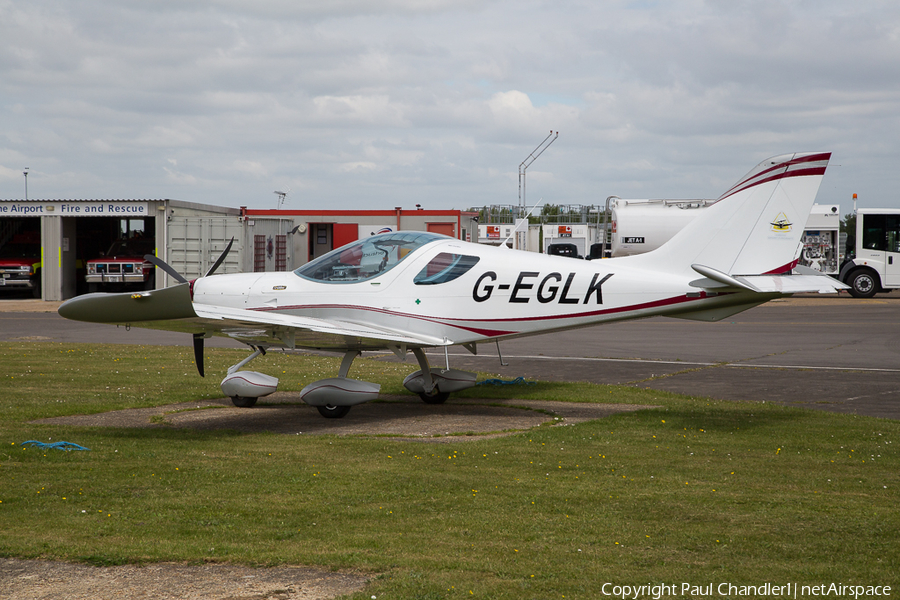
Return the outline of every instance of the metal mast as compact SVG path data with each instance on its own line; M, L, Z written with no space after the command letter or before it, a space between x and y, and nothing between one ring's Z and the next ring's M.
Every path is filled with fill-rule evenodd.
M526 170L558 137L558 133L551 130L549 134L519 166L519 206L524 212L526 199Z

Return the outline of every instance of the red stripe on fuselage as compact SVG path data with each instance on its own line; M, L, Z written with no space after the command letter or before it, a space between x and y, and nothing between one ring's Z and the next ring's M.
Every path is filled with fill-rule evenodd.
M704 291L699 297L680 296L634 305L596 310L577 313L495 319L438 318L392 311L364 306L336 305L299 305L274 308L264 307L249 309L261 312L284 312L290 310L334 309L367 311L398 317L415 319L452 327L487 337L496 337L521 333L522 331L480 327L473 325L467 325L460 322L495 324L576 319L623 313L675 305L687 302L693 302L709 298ZM383 326L361 323L368 326L378 328ZM722 297L727 294L717 294Z

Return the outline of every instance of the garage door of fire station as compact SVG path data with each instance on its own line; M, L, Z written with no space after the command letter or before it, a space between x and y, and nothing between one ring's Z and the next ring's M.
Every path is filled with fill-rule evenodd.
M440 222L442 223L427 223L427 231L434 233L441 234L456 238L456 228L454 223Z

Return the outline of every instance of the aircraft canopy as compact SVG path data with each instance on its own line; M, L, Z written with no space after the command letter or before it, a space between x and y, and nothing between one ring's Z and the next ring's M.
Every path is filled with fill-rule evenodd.
M372 236L351 243L334 250L318 258L295 270L294 274L309 280L325 283L355 283L368 280L387 272L401 262L410 254L417 249L432 242L447 238L442 235L432 233L415 231L402 231Z

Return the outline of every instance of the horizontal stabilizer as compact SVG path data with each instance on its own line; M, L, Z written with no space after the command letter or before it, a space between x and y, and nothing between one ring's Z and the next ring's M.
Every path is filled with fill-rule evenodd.
M748 283L739 280L727 274L712 268L697 264L690 265L694 271L706 277L714 283L710 287L720 288L721 286L747 290L753 292L759 292L759 290ZM704 280L690 283L698 287L706 287Z
M742 290L765 294L826 293L835 293L840 290L849 289L848 286L831 277L811 269L802 269L799 274L779 275L755 275L733 276L703 265L693 264L692 269L706 278L690 282L692 286L719 292L727 288Z
M761 293L779 293L783 294L812 293L829 294L848 289L848 286L829 276L822 274L817 275L769 275L739 276L734 278L739 281L755 288Z

